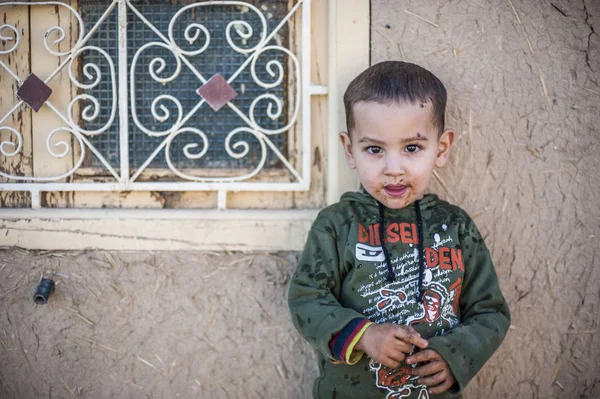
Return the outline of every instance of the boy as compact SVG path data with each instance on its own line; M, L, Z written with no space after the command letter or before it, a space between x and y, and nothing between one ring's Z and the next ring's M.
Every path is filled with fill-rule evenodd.
M320 370L313 392L316 398L436 398L459 397L466 385L499 346L510 324L509 309L498 285L497 277L484 241L469 216L459 208L425 193L435 166L444 167L454 140L454 131L444 128L446 93L444 86L432 73L416 65L402 62L382 62L367 69L352 81L344 96L348 131L340 134L348 165L357 170L364 192L345 194L338 203L323 210L313 224L304 251L290 285L289 305L295 327L318 351Z

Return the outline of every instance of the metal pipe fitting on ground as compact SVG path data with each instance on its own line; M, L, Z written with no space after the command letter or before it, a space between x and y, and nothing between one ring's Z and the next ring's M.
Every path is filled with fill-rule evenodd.
M36 304L40 305L47 304L49 297L54 290L55 286L55 282L51 279L47 278L42 278L38 286L34 295L33 299Z

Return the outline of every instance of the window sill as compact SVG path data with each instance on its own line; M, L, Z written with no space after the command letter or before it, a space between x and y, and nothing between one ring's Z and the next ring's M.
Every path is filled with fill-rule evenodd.
M76 210L72 209L5 209L0 211L0 247L17 246L29 249L68 250L96 249L117 250L200 250L257 251L302 250L311 225L319 210L229 210L225 212L214 210L175 210L105 209Z

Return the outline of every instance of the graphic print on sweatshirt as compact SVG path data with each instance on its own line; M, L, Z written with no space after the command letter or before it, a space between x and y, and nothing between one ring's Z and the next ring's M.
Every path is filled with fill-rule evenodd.
M410 375L410 366L406 366L395 369L390 369L372 360L369 363L370 369L376 373L376 386L380 388L384 388L388 389L388 393L385 399L400 399L409 397L413 390L419 391L418 399L429 399L429 394L425 385L420 385L417 381L418 377Z
M387 281L387 267L378 233L380 225L374 224L367 227L359 225L358 240L355 250L356 259L370 265L367 281L357 287L357 292L370 305L361 311L366 317L377 324L390 323L413 326L425 338L443 334L458 324L458 307L464 269L461 250L447 232L447 225L441 226L441 231L433 234L431 246L424 246L425 268L423 275L422 302L417 302L419 267L419 254L417 243L416 225L405 223L390 223L386 229L385 243L390 253L391 263L397 278L391 282ZM387 399L397 399L406 398L418 391L418 398L429 398L427 387L418 383L418 376L411 376L410 369L417 366L402 364L398 369L392 369L371 360L368 367L375 373L377 387L388 389Z

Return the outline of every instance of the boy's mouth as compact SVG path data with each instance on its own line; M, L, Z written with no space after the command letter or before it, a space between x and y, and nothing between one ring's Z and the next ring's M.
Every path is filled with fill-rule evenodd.
M403 185L387 185L383 187L386 194L392 197L400 197L405 194L407 190L407 186Z

